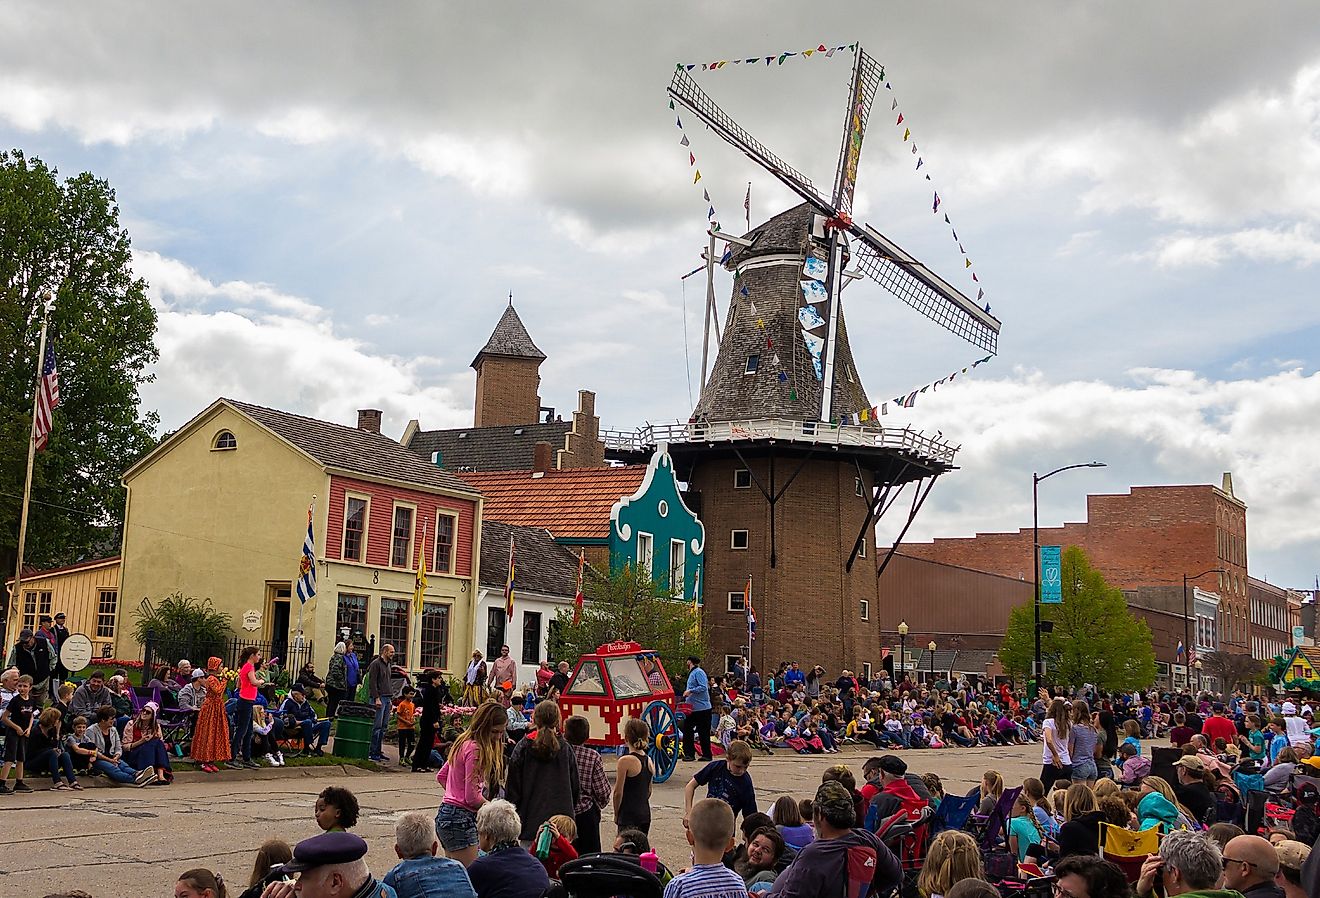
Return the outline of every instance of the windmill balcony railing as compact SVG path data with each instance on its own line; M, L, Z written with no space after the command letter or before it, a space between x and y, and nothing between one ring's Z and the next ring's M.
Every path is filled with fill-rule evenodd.
M600 435L607 449L630 452L644 452L661 444L738 442L750 440L774 440L829 445L874 447L894 449L952 466L957 447L907 427L868 427L774 418L735 421L650 424L632 431L601 430Z

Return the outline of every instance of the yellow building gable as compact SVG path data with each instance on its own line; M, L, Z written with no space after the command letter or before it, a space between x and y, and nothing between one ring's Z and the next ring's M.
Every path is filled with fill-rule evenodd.
M142 649L132 637L134 614L144 598L156 602L175 592L212 601L217 609L230 615L236 631L243 627L245 614L257 627L245 633L255 639L270 640L278 618L287 622L290 583L296 578L307 507L317 495L322 519L329 478L319 463L222 402L216 402L124 475L127 492L122 558L123 574L118 649L122 657L137 657Z
M36 629L42 615L53 615L63 612L66 616L65 625L71 634L83 633L93 641L93 658L112 657L117 634L120 587L120 561L117 557L91 560L61 568L25 574L21 586L22 597L12 605L7 632L16 635L23 628ZM12 576L6 583L7 588L13 584Z

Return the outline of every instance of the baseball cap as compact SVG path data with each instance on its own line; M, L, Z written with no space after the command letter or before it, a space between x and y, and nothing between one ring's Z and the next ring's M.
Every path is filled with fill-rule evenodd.
M1299 871L1311 853L1311 847L1302 842L1295 840L1285 840L1275 844L1280 866Z
M902 759L892 755L883 755L878 762L879 769L886 773L893 775L902 776L906 774L907 770L907 765Z
M290 694L295 693L301 694L305 694L304 687L300 684L294 683L296 684L291 685L289 689Z
M197 668L192 671L191 675L191 679L195 680L204 677L206 673L205 671L199 668Z
M1291 701L1285 701L1282 706L1282 713L1285 715L1296 715L1296 705Z
M298 842L293 851L293 859L282 866L281 872L287 873L300 872L328 865L350 863L364 857L368 850L367 843L360 837L354 834L345 832L328 832Z
M1192 755L1185 755L1175 762L1173 766L1180 766L1192 771L1199 773L1205 769L1203 763L1199 757Z
M19 638L21 640L25 640L33 636L34 632L29 628L25 628L20 631Z
M55 614L54 619L57 621L66 619L66 614L62 611Z
M818 789L813 802L816 813L827 820L837 820L851 818L855 818L855 807L853 797L849 791L840 783L836 781L826 781Z

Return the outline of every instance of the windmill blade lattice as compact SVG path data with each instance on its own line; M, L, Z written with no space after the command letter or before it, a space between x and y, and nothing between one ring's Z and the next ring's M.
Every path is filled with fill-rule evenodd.
M1000 322L909 254L868 225L849 229L858 240L853 264L895 297L959 337L991 353L996 353Z

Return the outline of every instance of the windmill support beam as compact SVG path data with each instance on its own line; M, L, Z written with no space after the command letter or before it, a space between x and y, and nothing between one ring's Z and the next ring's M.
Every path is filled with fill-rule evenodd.
M913 504L908 514L907 520L895 540L877 569L877 579L881 576L901 543L922 505L938 479L939 473L932 473L928 482L923 490L918 480L918 486L913 498Z
M700 392L704 392L706 385L708 372L710 325L715 314L714 310L715 298L714 293L715 237L712 231L709 238L706 255L707 289L705 312L703 319L703 343Z
M862 548L868 530L876 522L884 516L901 495L906 486L903 476L913 464L905 461L903 467L897 476L889 479L877 493L875 500L868 504L868 513L860 529L849 558L845 566L845 572L850 572L852 567ZM900 483L898 490L888 502L886 500L895 483ZM858 463L858 478L863 476Z
M799 475L814 453L814 448L809 450L803 457L787 481L777 491L775 487L775 461L776 455L772 447L768 457L768 487L762 484L752 467L736 447L733 453L748 472L752 481L768 504L770 513L769 533L770 537L769 558L771 568L777 567L777 556L775 514L776 505Z

